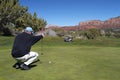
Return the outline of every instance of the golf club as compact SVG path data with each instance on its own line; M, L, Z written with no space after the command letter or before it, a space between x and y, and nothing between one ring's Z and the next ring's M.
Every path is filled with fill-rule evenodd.
M44 55L43 50L43 40L41 40L41 55ZM44 33L44 28L40 28L41 33Z

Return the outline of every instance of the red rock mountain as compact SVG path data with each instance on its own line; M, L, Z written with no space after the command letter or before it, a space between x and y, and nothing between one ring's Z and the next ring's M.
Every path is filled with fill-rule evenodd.
M47 27L50 28L54 28L52 29L57 28L61 28L65 30L83 30L93 28L102 29L100 28L104 29L108 29L113 28L111 29L116 28L120 28L120 16L117 17L111 18L105 21L97 20L91 20L83 22L80 22L78 25L74 26L54 26L52 25Z

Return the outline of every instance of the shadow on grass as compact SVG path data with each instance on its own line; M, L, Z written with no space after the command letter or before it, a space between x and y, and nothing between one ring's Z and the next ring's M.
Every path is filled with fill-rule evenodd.
M33 68L37 66L38 65L32 65L34 64L28 66L31 68Z

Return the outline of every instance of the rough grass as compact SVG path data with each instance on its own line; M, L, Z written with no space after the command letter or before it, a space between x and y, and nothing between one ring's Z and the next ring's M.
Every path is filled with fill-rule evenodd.
M120 51L119 47L120 43L120 39L100 38L96 40L84 40L86 41L80 40L74 40L74 42L70 43L66 43L60 38L46 38L42 41L38 43L32 47L32 50L35 51L39 52L40 55L39 58L41 61L34 64L34 65L38 65L36 66L27 71L13 69L12 66L15 62L15 61L11 56L10 54L13 42L14 37L0 37L0 80L119 80L120 78ZM45 54L43 55L41 55L41 50ZM42 49L41 49L41 45L42 45ZM51 63L48 62L51 61Z

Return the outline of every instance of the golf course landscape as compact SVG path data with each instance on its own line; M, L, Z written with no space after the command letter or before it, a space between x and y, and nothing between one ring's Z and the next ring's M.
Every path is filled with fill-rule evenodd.
M120 80L120 8L120 0L0 0L0 80ZM15 58L11 57L14 56ZM12 55L11 54L12 51Z
M39 57L40 61L33 64L33 67L29 70L22 70L13 68L12 66L15 62L15 61L11 56L11 49L13 44L14 38L15 37L6 37L0 36L0 80L120 80L120 39L112 38L99 38L92 40L73 40L73 42L64 42L62 38L54 37L49 37L45 38L41 41L36 44L32 47L32 51L40 52L39 53ZM40 54L43 53L43 55Z

